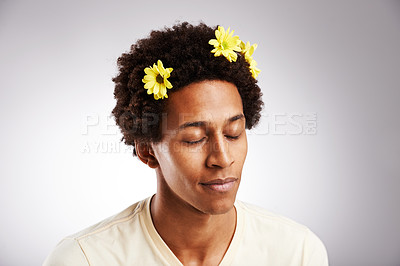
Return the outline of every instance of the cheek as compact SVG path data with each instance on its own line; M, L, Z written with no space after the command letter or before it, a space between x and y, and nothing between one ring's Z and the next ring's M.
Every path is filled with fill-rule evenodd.
M204 164L204 155L203 151L201 147L188 147L179 143L180 142L170 143L167 153L168 161L165 161L167 165L162 168L169 172L173 171L172 175L179 176L183 178L195 178L196 174L200 172L201 168Z
M236 155L236 160L241 163L242 167L243 166L245 159L247 155L248 146L247 141L247 137L245 134L244 137L240 140L238 141L234 151Z

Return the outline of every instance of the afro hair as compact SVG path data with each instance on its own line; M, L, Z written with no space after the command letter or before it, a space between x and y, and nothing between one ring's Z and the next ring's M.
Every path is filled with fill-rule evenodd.
M156 142L161 140L161 117L168 99L156 100L144 89L142 80L145 74L144 68L151 66L159 60L163 62L164 66L174 68L169 80L173 85L173 89L167 91L171 94L192 83L207 80L219 80L231 82L236 86L242 99L244 113L246 120L246 128L250 129L258 123L263 105L261 91L250 71L248 63L243 56L239 54L236 62L230 62L223 56L215 57L211 51L213 47L209 44L209 40L215 38L215 31L217 27L212 28L202 23L196 26L183 22L172 27L157 31L152 31L148 38L141 39L131 46L130 51L122 54L118 59L118 65L119 73L113 79L115 86L114 96L116 100L116 105L112 112L117 124L121 130L125 144L134 146L136 142Z

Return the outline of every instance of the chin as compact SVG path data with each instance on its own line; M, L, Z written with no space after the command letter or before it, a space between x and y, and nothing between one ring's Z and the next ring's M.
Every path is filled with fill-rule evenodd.
M204 204L199 210L204 213L214 215L218 215L227 213L232 210L234 206L235 198L225 198L221 199L215 200L207 204Z

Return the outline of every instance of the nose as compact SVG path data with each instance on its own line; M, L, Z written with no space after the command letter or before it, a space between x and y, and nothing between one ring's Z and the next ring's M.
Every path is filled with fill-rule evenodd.
M207 167L214 168L224 168L228 167L233 164L234 160L234 159L229 150L229 143L223 138L225 137L216 137L212 139L214 140L209 142L209 152L206 163Z

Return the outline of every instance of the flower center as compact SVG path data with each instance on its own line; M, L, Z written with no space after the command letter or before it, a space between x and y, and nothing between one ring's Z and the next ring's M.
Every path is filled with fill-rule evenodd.
M160 84L162 84L164 80L163 79L163 78L159 73L156 77L156 82Z
M221 45L223 49L227 49L228 45L229 45L227 41L223 41Z

